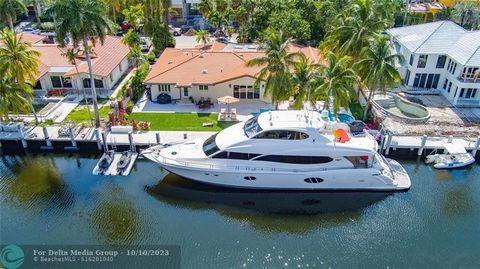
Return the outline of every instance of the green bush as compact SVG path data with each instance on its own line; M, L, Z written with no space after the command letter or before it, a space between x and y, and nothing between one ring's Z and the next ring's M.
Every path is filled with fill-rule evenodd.
M122 85L121 89L117 92L116 98L119 99L124 99L122 98L126 95L127 89L131 81L131 79L128 80L130 81L128 81Z
M39 29L43 31L54 31L55 27L54 23L52 22L44 22L40 24Z
M132 96L133 101L136 101L140 99L143 94L145 90L145 86L144 86L143 82L147 75L149 70L149 63L147 62L143 64L137 69L137 70L131 81L131 86L133 93L133 98Z
M135 104L133 101L129 101L127 104L126 109L127 110L125 110L127 114L133 113L132 112L133 108Z
M147 55L146 57L149 62L151 62L155 61L156 56L154 51L152 49Z

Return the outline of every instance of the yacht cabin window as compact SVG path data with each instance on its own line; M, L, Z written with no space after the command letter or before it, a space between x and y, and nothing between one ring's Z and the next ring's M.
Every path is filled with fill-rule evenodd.
M274 139L293 140L301 140L309 138L308 134L302 132L285 130L273 130L271 131L266 131L262 133L261 133L254 137L256 139Z
M205 154L205 155L209 156L220 151L215 142L215 139L217 135L216 133L215 135L213 135L206 140L203 145L203 150Z
M258 116L254 116L256 117L251 118L245 122L244 129L244 131L247 137L250 137L256 134L257 133L262 131L262 129L258 123Z

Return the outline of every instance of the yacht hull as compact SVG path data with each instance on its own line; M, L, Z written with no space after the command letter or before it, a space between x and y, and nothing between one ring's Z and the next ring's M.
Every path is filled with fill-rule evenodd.
M410 187L410 181L400 184L389 184L382 176L373 174L367 169L358 170L354 169L350 169L323 171L295 172L252 171L220 171L213 169L201 169L190 167L181 167L174 165L160 164L161 167L172 173L190 180L216 186L240 189L286 190L305 190L346 191L380 191L384 192L401 191L407 191Z

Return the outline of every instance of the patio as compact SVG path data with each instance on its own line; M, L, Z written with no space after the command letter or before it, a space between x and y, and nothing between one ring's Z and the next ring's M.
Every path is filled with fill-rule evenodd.
M148 100L145 96L135 104L132 112L145 112L168 113L173 113L177 112L190 113L194 112L199 113L217 113L221 111L221 109L227 109L227 104L220 104L214 100L212 100L214 105L209 108L201 109L196 104L190 103L186 103L168 104L159 104ZM247 103L242 103L242 102L230 105L230 108L236 108L238 115L249 115L253 113L258 113L262 109L274 109L274 106L272 104L266 103L259 101L251 101ZM288 102L286 102L278 107L280 109L288 109Z

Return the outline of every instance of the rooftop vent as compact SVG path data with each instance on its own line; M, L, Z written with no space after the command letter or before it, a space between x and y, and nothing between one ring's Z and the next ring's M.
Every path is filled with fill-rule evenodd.
M203 69L202 72L202 74L207 74L207 72L208 74L207 69Z
M168 64L172 64L173 62L174 61L169 61Z

